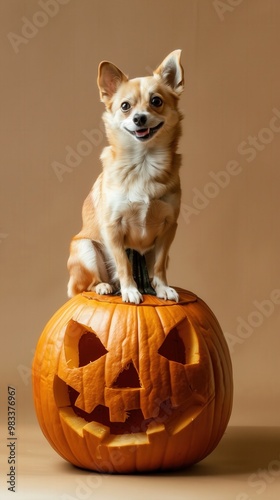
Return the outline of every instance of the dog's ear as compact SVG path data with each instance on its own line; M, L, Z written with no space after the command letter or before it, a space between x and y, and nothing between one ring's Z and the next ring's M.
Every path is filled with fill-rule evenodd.
M163 80L165 84L172 88L173 91L179 95L180 95L183 90L184 86L184 71L182 66L180 62L181 56L181 50L175 50L168 55L160 65L154 72L154 76L158 78L159 76Z
M101 101L107 104L109 100L110 100L117 90L120 84L125 81L128 81L128 77L119 69L113 64L107 61L104 61L99 64L98 73L97 83L100 93L100 97Z

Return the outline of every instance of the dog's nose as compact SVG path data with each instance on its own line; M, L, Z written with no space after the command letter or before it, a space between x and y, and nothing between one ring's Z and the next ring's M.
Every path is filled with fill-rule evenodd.
M138 126L143 126L145 125L147 120L147 116L144 114L142 114L136 113L133 118L133 122Z

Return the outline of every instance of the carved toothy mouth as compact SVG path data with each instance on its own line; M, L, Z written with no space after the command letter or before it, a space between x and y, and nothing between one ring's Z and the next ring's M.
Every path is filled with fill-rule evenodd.
M71 406L74 412L77 416L82 418L87 422L96 422L110 429L110 434L116 435L131 434L142 432L146 433L148 428L151 423L156 424L161 424L167 421L167 420L172 414L174 410L170 400L165 401L159 405L159 413L157 417L145 419L141 410L142 409L135 409L127 412L127 419L123 422L113 422L110 420L109 407L99 404L90 414L79 408L74 405L79 393L69 386L68 389Z
M106 406L100 405L96 407L94 411L89 414L73 406L63 407L58 408L62 425L66 433L68 428L82 436L91 436L104 444L108 443L112 446L129 446L142 445L154 442L158 442L158 438L165 440L167 436L171 436L176 434L186 428L198 418L201 413L208 411L209 405L214 404L214 395L206 402L198 399L193 405L188 403L176 408L172 408L169 400L163 403L161 411L157 418L144 419L141 409L129 411L128 419L124 422L111 422L109 416L109 410Z

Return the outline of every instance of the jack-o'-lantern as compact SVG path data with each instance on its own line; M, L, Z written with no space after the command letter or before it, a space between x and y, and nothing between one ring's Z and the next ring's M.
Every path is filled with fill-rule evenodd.
M36 351L33 366L34 401L39 423L45 436L60 455L77 466L103 472L129 472L160 469L170 469L190 465L204 458L215 448L224 433L230 416L232 403L232 373L228 348L217 320L206 304L194 294L177 288L181 300L177 303L163 300L147 294L140 305L124 304L119 296L102 296L88 292L78 295L66 303L50 320L40 338Z

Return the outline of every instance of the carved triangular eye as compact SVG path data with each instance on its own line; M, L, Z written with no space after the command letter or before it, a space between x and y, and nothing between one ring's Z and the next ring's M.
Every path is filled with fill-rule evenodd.
M91 332L87 332L80 338L78 347L79 353L79 367L85 366L88 364L97 360L108 352L101 342L95 334Z
M162 356L171 361L186 365L189 364L197 364L200 360L200 352L198 339L195 330L187 319L185 319L179 323L173 328L170 330L162 344L158 350L158 353Z
M183 341L179 335L177 328L175 326L168 334L163 343L158 351L158 353L168 359L168 360L177 362L182 364L186 364L185 346Z
M131 361L119 374L117 378L114 382L112 387L115 388L140 388L141 386L138 373L135 367L133 362Z
M90 330L90 328L83 325L74 320L70 320L67 326L64 341L64 349L66 361L68 368L77 368L85 366L97 360L103 356L108 352L103 344L94 331Z

